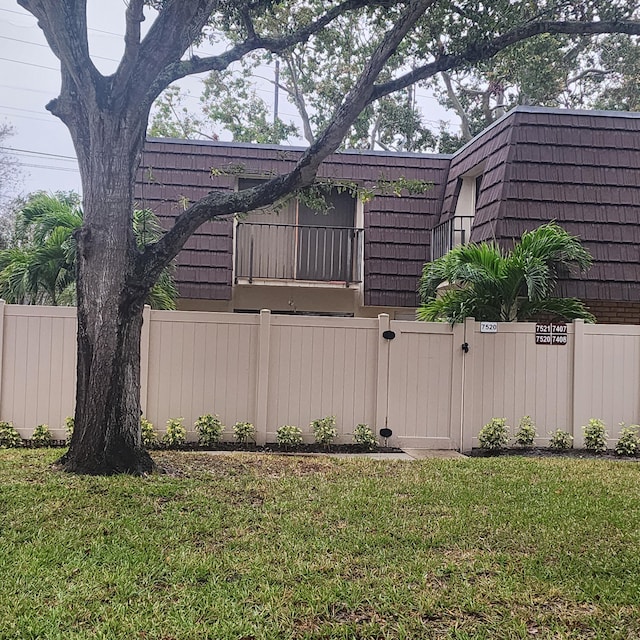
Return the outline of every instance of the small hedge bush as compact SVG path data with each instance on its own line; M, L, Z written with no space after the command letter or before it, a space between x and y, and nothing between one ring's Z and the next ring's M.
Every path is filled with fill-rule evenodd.
M0 449L13 448L22 447L22 440L19 434L13 426L11 422L0 422Z
M159 442L159 434L155 431L154 426L150 421L143 417L140 418L141 433L141 439L143 447L147 449L152 449L158 446Z
M236 422L233 427L233 431L236 441L242 444L246 444L250 441L255 441L255 435L256 431L255 427L252 423L248 422Z
M217 444L221 439L225 427L222 423L217 415L206 414L197 418L194 424L194 426L199 435L198 444L206 447Z
M549 448L557 450L566 450L571 448L574 439L572 435L565 431L558 429L556 431L551 433L550 435Z
M186 443L186 431L182 423L184 418L177 418L175 419L169 419L166 424L166 432L162 440L163 444L168 448L178 448L182 446Z
M605 425L603 421L599 419L590 419L587 425L583 427L585 449L595 453L605 452L607 448L607 434Z
M504 418L493 418L490 422L483 426L478 435L479 442L481 448L495 451L507 447L509 440L509 429Z
M281 425L276 432L276 436L278 445L284 448L294 448L298 446L302 443L302 432L299 427L291 425Z
M49 428L47 424L41 424L36 426L31 437L31 442L33 446L42 447L46 447L50 446L52 441L52 437Z
M537 434L535 426L530 416L523 416L520 421L514 438L517 445L524 448L533 446Z
M328 416L324 418L312 421L311 426L315 439L316 443L328 447L337 435L336 424L336 416Z
M354 428L353 439L356 444L368 450L372 450L377 448L378 443L372 429L366 424L361 423Z
M75 420L73 416L68 416L64 422L64 426L66 434L66 439L68 443L71 439L74 431L75 424Z
M640 438L638 434L639 426L637 425L632 425L628 427L621 423L621 429L619 438L614 450L616 455L621 456L636 456L640 450Z

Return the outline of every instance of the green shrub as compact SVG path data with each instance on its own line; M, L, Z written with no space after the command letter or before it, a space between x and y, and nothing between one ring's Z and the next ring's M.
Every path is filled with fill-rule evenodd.
M337 436L336 423L336 416L328 416L324 418L312 421L310 425L315 438L316 443L326 446L329 446L333 440Z
M621 430L619 438L615 448L616 455L623 456L636 456L640 450L640 437L637 432L640 428L638 425L633 425L626 427L624 423L620 423Z
M376 448L378 444L377 439L372 429L366 424L361 423L356 426L353 433L354 442L360 446L368 450L372 450Z
M236 422L233 427L233 431L236 441L243 444L247 444L251 440L255 440L255 435L256 431L255 427L252 423L248 422Z
M574 440L573 436L566 431L558 429L555 431L550 434L549 448L557 450L563 450L570 449Z
M19 434L10 422L1 421L0 424L0 449L22 447L22 440Z
M533 447L535 439L537 435L535 426L530 416L523 416L519 422L518 429L514 437L516 444L522 447Z
M205 414L205 415L198 417L194 424L194 426L199 435L198 443L202 446L211 446L217 444L220 440L225 427L222 423L217 415Z
M595 453L606 451L607 434L605 425L603 421L599 419L590 419L587 426L583 426L585 449Z
M504 418L493 418L490 422L483 426L478 435L479 442L481 448L489 450L497 450L507 447L509 440L509 429Z
M159 443L159 438L158 434L155 430L153 424L143 416L140 420L142 446L147 449L151 449L157 447Z
M75 424L75 420L73 416L68 416L64 422L64 426L66 434L66 439L68 443L71 439L74 431Z
M50 446L52 441L52 437L49 428L47 424L41 424L36 426L31 437L31 441L32 445L37 446L45 447Z
M281 425L276 432L277 444L284 448L292 448L296 447L302 443L302 432L299 427L291 425Z
M182 424L183 418L178 418L174 419L169 419L166 424L166 432L162 440L163 444L169 448L178 448L186 443L186 430Z

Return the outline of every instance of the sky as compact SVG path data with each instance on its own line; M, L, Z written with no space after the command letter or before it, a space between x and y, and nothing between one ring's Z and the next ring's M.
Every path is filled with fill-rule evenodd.
M0 123L9 123L15 134L4 143L20 164L21 181L16 187L15 196L39 190L52 191L82 190L73 145L66 127L45 109L46 103L57 96L60 88L59 62L50 50L35 18L23 9L13 0L0 0ZM116 68L123 46L125 0L106 2L102 0L88 0L89 45L94 62L102 73L110 73ZM423 89L418 95L434 123L440 119L452 120L451 114L447 114ZM201 79L194 77L180 83L190 92L193 108L197 107ZM298 120L293 106L286 102L281 93L279 115L284 120ZM274 88L264 79L257 89L270 104ZM265 67L259 70L261 76L268 79L273 78L272 69ZM203 54L212 53L210 44L197 51ZM291 144L303 144L297 140L291 140Z

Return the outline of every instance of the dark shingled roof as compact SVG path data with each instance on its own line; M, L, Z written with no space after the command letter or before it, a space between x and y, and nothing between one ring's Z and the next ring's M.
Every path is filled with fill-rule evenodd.
M493 239L508 246L526 230L554 219L572 234L578 235L594 257L594 267L586 274L567 277L559 283L560 293L590 300L640 301L640 114L517 107L452 156L422 154L351 151L333 154L323 164L319 175L358 181L403 177L434 181L434 188L423 196L378 196L365 205L365 305L414 307L417 303L415 291L423 263L430 258L430 230L436 223L453 217L463 175L482 167L482 179L471 238L474 242ZM211 176L210 168L241 164L246 175L276 174L290 169L303 151L300 147L154 139L147 141L136 188L137 202L156 211L165 225L170 225L187 201L194 201L214 189L234 189L235 178ZM178 283L181 296L206 299L230 299L232 284L232 221L218 221L205 224L187 243L179 258Z
M375 306L416 306L416 283L424 263L430 255L430 231L440 213L449 156L405 153L394 154L365 151L348 151L334 154L323 163L319 176L358 181L373 181L381 177L392 180L401 177L432 181L436 186L425 194L399 197L393 195L379 196L364 205L365 247L365 304ZM213 189L234 189L235 177L211 176L211 167L223 168L231 164L242 165L245 176L281 173L291 169L303 150L293 147L152 139L146 143L135 194L139 205L153 209L168 228L187 202L199 199ZM231 298L232 278L232 221L219 221L206 223L188 242L178 258L177 281L181 297L224 300Z
M528 107L519 107L502 120L498 128L509 125L508 144L498 199L486 181L488 177L486 168L472 236L473 241L493 239L510 246L524 232L554 219L570 233L579 237L594 257L594 266L584 274L574 274L559 282L559 293L591 300L640 301L640 114L557 110ZM474 142L456 155L451 164L462 163L473 154ZM478 136L483 140L492 130Z

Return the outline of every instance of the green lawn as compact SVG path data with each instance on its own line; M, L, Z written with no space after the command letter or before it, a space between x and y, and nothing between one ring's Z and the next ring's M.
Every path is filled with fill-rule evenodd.
M0 450L0 639L140 638L144 639L429 638L487 639L508 638L640 638L640 467L636 463L582 460L497 458L454 461L392 462L250 455L211 456L191 453L156 453L156 458L176 472L147 478L101 478L68 476L48 468L60 451Z

